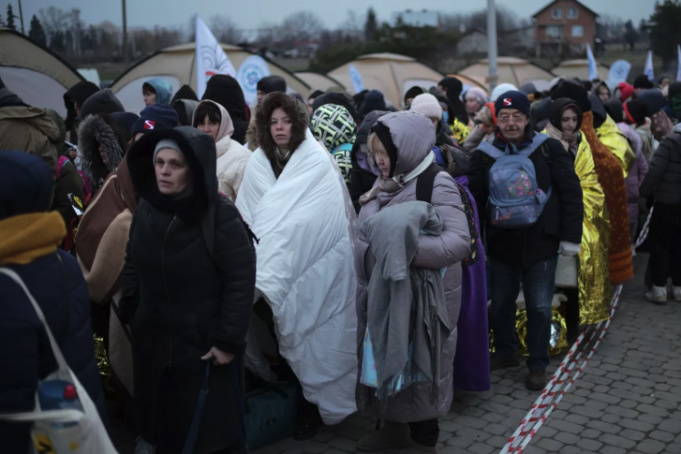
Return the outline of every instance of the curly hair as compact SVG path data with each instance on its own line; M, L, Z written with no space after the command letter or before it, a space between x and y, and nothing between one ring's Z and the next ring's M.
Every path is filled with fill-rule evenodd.
M256 115L257 139L260 146L270 160L274 160L274 154L277 146L270 132L270 123L273 112L280 107L289 117L292 123L291 128L291 136L289 147L290 152L294 152L305 139L308 120L308 115L306 106L295 99L281 92L273 92L268 95L262 105L258 110Z

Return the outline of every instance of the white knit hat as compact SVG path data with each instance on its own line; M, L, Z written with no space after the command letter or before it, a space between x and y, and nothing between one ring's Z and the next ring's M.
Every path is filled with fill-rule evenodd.
M503 83L499 85L491 92L490 99L491 102L495 102L498 97L502 94L508 91L517 91L517 87L515 85L508 83Z
M173 149L181 153L182 152L178 144L174 140L170 139L162 139L156 144L153 155L153 162L155 163L158 152L162 149L167 148Z
M436 97L428 93L418 95L414 98L411 104L410 110L414 112L420 113L430 118L441 119L442 117L442 109Z

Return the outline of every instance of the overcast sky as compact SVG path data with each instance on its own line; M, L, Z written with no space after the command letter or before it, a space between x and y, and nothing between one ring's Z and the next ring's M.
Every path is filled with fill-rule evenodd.
M347 10L354 10L362 17L369 6L373 6L380 20L390 20L392 13L409 9L427 9L449 14L474 12L486 8L486 0L368 0L344 0L340 1L322 0L295 0L291 1L273 0L127 0L128 27L144 26L151 27L156 25L170 27L187 26L192 15L198 12L205 21L217 14L228 16L239 28L248 29L257 28L267 23L280 23L288 14L300 10L306 10L317 14L329 28L337 28L347 19ZM31 16L43 8L53 5L65 10L80 8L82 20L89 24L98 24L107 19L117 25L122 24L121 1L117 0L22 0L25 27L27 33ZM641 18L648 18L654 10L654 0L585 0L581 2L600 14L633 21L637 26ZM515 12L518 16L528 18L547 4L550 0L497 0L496 4ZM0 13L4 20L8 3L13 3L14 13L18 15L18 0L0 0Z

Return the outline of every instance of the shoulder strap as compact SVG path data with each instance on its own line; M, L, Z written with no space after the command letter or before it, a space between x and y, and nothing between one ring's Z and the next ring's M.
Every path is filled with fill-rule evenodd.
M434 181L438 173L443 170L434 161L428 168L417 177L416 188L416 200L431 203Z
M480 143L477 149L481 151L485 154L496 160L505 155L505 152L500 150L490 143L484 141Z

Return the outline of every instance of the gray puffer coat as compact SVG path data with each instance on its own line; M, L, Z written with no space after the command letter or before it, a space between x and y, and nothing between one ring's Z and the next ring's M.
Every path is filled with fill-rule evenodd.
M411 266L435 269L446 268L444 279L444 288L449 324L453 328L441 351L441 368L438 397L437 401L431 402L428 387L419 384L410 386L379 406L373 389L357 383L356 396L359 409L380 408L382 418L397 422L419 422L440 417L448 414L453 398L453 367L457 338L456 328L461 306L461 262L470 252L470 234L466 216L455 181L444 171L435 176L431 202L443 220L444 226L440 236L420 235L418 249ZM397 151L397 157L393 174L398 177L409 173L422 163L431 152L435 141L435 131L427 117L411 112L398 112L383 116L377 121L389 128L392 141ZM367 306L368 302L367 285L373 265L373 257L365 238L360 234L357 241L357 256L358 286L356 303L358 316L358 351L360 368L362 363L362 348L367 322ZM414 178L395 192L380 192L377 197L364 205L359 214L358 222L361 223L384 208L416 199L416 184L418 178Z

